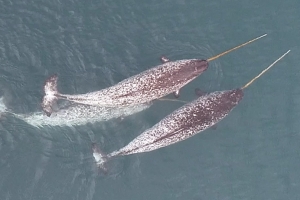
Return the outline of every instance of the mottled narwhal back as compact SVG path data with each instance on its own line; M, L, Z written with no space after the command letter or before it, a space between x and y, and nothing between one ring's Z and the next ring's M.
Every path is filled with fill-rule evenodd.
M203 130L210 127L218 122L222 119L242 100L243 96L243 90L239 89L233 89L235 90L218 91L202 96L195 100L191 102L186 104L169 115L164 118L161 122L157 124L157 127L162 126L165 131L165 126L170 132L165 136L169 137L173 134L178 134L179 129L182 133L181 139L184 139ZM188 132L188 134L184 132Z
M207 127L209 127L213 125L222 119L242 100L243 96L243 90L239 89L233 89L235 90L230 90L211 93L205 96L199 98L191 103L186 105L186 108L182 109L182 114L187 118L181 120L181 128L188 129L188 127L192 127L196 132L203 130Z

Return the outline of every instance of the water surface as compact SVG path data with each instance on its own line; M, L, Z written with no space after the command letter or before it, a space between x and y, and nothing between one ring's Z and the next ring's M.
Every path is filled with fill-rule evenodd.
M0 0L0 88L8 107L16 113L26 113L39 111L43 93L42 88L45 79L56 72L59 76L59 90L65 93L83 93L108 87L128 77L160 64L159 57L165 55L172 60L188 58L208 58L241 43L266 33L267 37L210 63L210 67L205 73L183 89L180 98L189 101L196 98L193 91L197 87L208 92L240 87L290 48L291 53L258 81L246 90L244 99L231 114L218 125L216 130L208 130L180 143L153 152L119 158L112 161L110 175L104 176L98 173L91 152L91 142L96 140L104 151L109 152L125 145L135 137L181 105L173 102L158 102L150 108L121 120L117 119L74 127L55 127L37 128L11 116L1 115L0 127L0 199L14 200L21 199L43 200L48 199L64 200L103 199L231 199L277 199L300 199L299 122L300 113L299 60L300 4L299 0L275 1L246 0L242 1L153 0L149 1L92 1L66 0L62 1L30 0Z

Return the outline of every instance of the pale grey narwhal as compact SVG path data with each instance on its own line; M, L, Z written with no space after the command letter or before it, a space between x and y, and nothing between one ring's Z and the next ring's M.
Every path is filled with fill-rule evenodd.
M67 126L71 127L85 125L89 123L93 124L95 123L107 121L113 119L126 117L142 111L149 108L153 104L149 103L119 108L112 108L95 106L79 104L71 102L66 102L70 104L62 105L58 105L58 109L49 117L44 114L42 110L40 111L32 112L24 114L20 113L16 113L6 107L4 100L4 97L0 97L0 116L8 114L13 116L29 124L38 128L46 127L51 126L58 126L62 127Z
M101 152L94 143L92 147L93 151L93 155L99 167L103 168L107 160L117 156L121 156L152 151L179 142L188 138L213 126L224 118L237 106L244 96L243 90L273 66L287 54L291 51L289 50L244 86L233 90L218 91L202 96L191 102L184 105L167 116L151 128L143 132L126 146L107 155Z
M265 34L213 57L206 60L198 59L189 59L173 61L169 61L165 56L161 58L163 64L159 65L134 76L128 78L110 87L97 91L84 94L71 95L58 93L57 84L58 76L56 75L52 76L46 80L44 87L45 94L42 103L42 107L47 116L50 116L52 112L52 106L57 99L63 99L81 104L105 107L123 107L146 103L147 103L165 96L173 92L177 97L179 94L179 90L204 72L208 67L208 62L218 58L234 50L246 45L267 35Z

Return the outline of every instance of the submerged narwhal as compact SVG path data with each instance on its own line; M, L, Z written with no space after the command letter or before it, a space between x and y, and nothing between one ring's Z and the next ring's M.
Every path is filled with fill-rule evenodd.
M198 59L190 59L171 61L165 57L161 57L162 64L145 71L141 73L128 78L110 87L97 91L84 94L71 95L58 93L57 84L58 76L54 75L47 79L44 86L44 90L45 94L42 103L42 107L47 116L50 116L52 112L52 106L57 99L63 99L81 104L108 107L121 107L147 103L165 96L173 92L177 97L179 94L179 90L204 72L208 67L208 62L218 58L234 50L246 45L267 35L265 34L213 57L206 60Z
M16 113L11 110L7 108L4 102L4 97L0 97L0 115L8 114L13 116L35 127L40 128L50 126L58 126L62 127L67 126L71 127L84 125L89 123L93 124L94 123L107 121L113 119L126 117L142 111L150 107L153 104L149 103L143 104L125 107L119 108L111 108L95 106L86 105L78 104L71 102L65 102L68 104L64 105L58 104L58 109L49 117L47 116L41 111L32 112L24 114L20 113Z
M103 167L107 160L114 157L152 151L179 142L211 127L220 121L230 113L239 103L242 99L244 94L243 90L247 87L290 52L289 50L244 86L240 88L231 90L219 91L204 95L193 101L184 105L167 116L151 128L145 131L124 147L111 153L106 155L99 151L97 147L93 144L93 155L99 167Z

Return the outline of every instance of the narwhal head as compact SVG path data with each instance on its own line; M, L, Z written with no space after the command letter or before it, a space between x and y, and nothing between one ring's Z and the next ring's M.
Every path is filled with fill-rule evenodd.
M194 60L190 60L189 65L188 63L189 68L193 70L193 74L201 75L199 74L201 74L208 69L208 62L206 60L198 59L192 59Z

